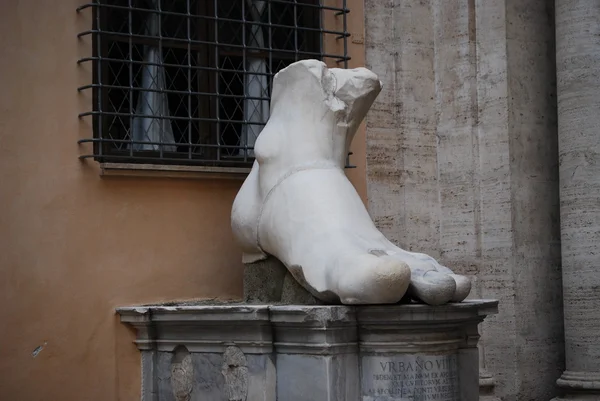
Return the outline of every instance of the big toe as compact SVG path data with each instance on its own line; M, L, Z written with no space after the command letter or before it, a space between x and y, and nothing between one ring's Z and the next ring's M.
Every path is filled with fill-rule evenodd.
M431 305L440 305L445 304L451 301L455 295L457 287L457 283L454 278L447 274L433 270L429 270L421 274L413 274L411 278L411 283L409 290L412 296L425 303Z
M353 269L346 269L339 281L337 292L342 303L347 305L366 304L394 304L400 301L409 288L411 273L410 269L406 263L387 256L380 257L368 254L356 258Z

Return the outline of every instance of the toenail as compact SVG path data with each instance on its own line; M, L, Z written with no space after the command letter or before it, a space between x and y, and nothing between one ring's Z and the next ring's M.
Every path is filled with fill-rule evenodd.
M422 277L425 278L425 277L428 273L432 273L432 272L436 273L440 273L436 270L432 269L433 270L429 270L424 273Z

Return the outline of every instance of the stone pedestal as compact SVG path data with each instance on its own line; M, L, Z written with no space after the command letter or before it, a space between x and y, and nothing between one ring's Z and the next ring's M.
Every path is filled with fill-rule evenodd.
M435 307L414 304L358 307L314 305L248 305L244 304L210 305L153 306L120 308L121 321L137 328L137 344L142 354L142 401L202 400L221 401L398 401L421 399L433 399L443 401L476 401L479 397L478 325L486 316L497 312L497 301L472 301Z

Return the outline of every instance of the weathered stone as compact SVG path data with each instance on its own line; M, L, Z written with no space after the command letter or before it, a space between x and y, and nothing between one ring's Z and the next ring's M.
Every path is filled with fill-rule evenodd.
M273 345L268 306L239 304L217 305L198 305L186 304L166 306L162 305L122 308L118 310L123 321L137 328L138 336L136 342L142 353L142 401L203 401L207 400L222 401L275 401L275 368L272 355Z
M234 346L229 346L224 353L221 372L225 379L225 386L228 397L228 401L245 401L248 394L248 372L247 359L241 350Z
M189 303L182 305L162 305L119 308L118 312L121 316L122 321L131 325L138 330L138 336L136 342L140 350L152 350L172 352L179 346L184 345L190 353L214 353L223 354L229 345L235 343L246 354L268 354L272 352L272 333L269 318L269 305L229 304L200 304L196 305ZM200 335L203 341L197 341ZM158 333L157 327L161 328Z
M478 393L475 398L460 398L460 388L457 355L453 352L443 354L412 354L382 355L362 356L361 361L362 380L361 384L363 401L369 401L401 399L433 399L443 401L459 401L465 399L478 399Z
M185 347L177 347L173 356L170 375L171 379L171 388L176 401L189 401L193 387L194 368L193 367L191 354L189 353Z
M323 304L323 302L316 298L299 283L279 260L271 256L266 259L246 264L244 272L244 301L248 303L275 303L305 305Z
M482 303L477 301L464 301L466 302L432 308L422 305L375 306L357 308L358 334L360 342L361 392L364 401L383 401L399 399L433 399L447 401L475 401L479 399L479 356L477 346L479 337L477 326L486 315L495 313L497 306L495 302Z
M275 306L271 307L271 319L274 330L277 372L277 391L279 399L293 401L323 401L358 400L359 396L358 388L357 335L355 313L353 308L342 306Z
M269 306L220 305L148 306L119 309L122 321L136 326L138 347L142 351L143 401L277 401L389 401L401 396L429 396L433 399L452 401L476 401L478 393L477 325L487 314L496 313L496 301L467 301L462 303L436 307L414 304L390 306L273 305Z
M244 301L248 303L276 303L281 301L285 275L288 273L286 268L274 256L269 258L251 263L245 264L243 287L243 293Z
M307 354L330 355L348 353L355 353L357 349L357 342L355 308L344 306L337 306L325 305L321 306L303 305L288 305L284 306L271 306L270 309L275 341L274 346L278 354Z
M359 368L356 354L327 355L277 354L277 392L279 399L293 401L356 401L360 400L359 391Z
M244 401L248 400L275 401L275 369L272 358L268 355L261 355L253 354L245 355L244 366L234 365L230 367L227 355L214 353L190 353L190 360L193 373L189 392L180 394L185 394L189 397L180 399L190 401L203 401L207 400L222 401ZM174 396L179 388L174 387L170 364L173 354L168 352L159 352L155 366L156 374L156 393L159 398L151 398L151 394L145 395L141 401L180 401ZM223 370L224 364L228 366Z

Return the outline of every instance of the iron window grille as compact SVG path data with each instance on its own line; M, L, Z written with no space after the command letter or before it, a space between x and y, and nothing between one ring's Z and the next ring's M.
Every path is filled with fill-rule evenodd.
M83 139L79 143L93 143L93 154L80 155L82 159L92 158L100 162L165 164L243 167L251 166L253 159L253 142L266 122L273 75L296 60L315 58L347 69L348 64L346 16L349 12L345 1L333 0L97 0L77 8L78 13L91 8L93 23L92 29L81 33L77 37L92 36L93 56L79 59L78 63L93 63L93 83L80 87L79 91L92 90L93 110L79 114L80 118L92 117L93 138Z

